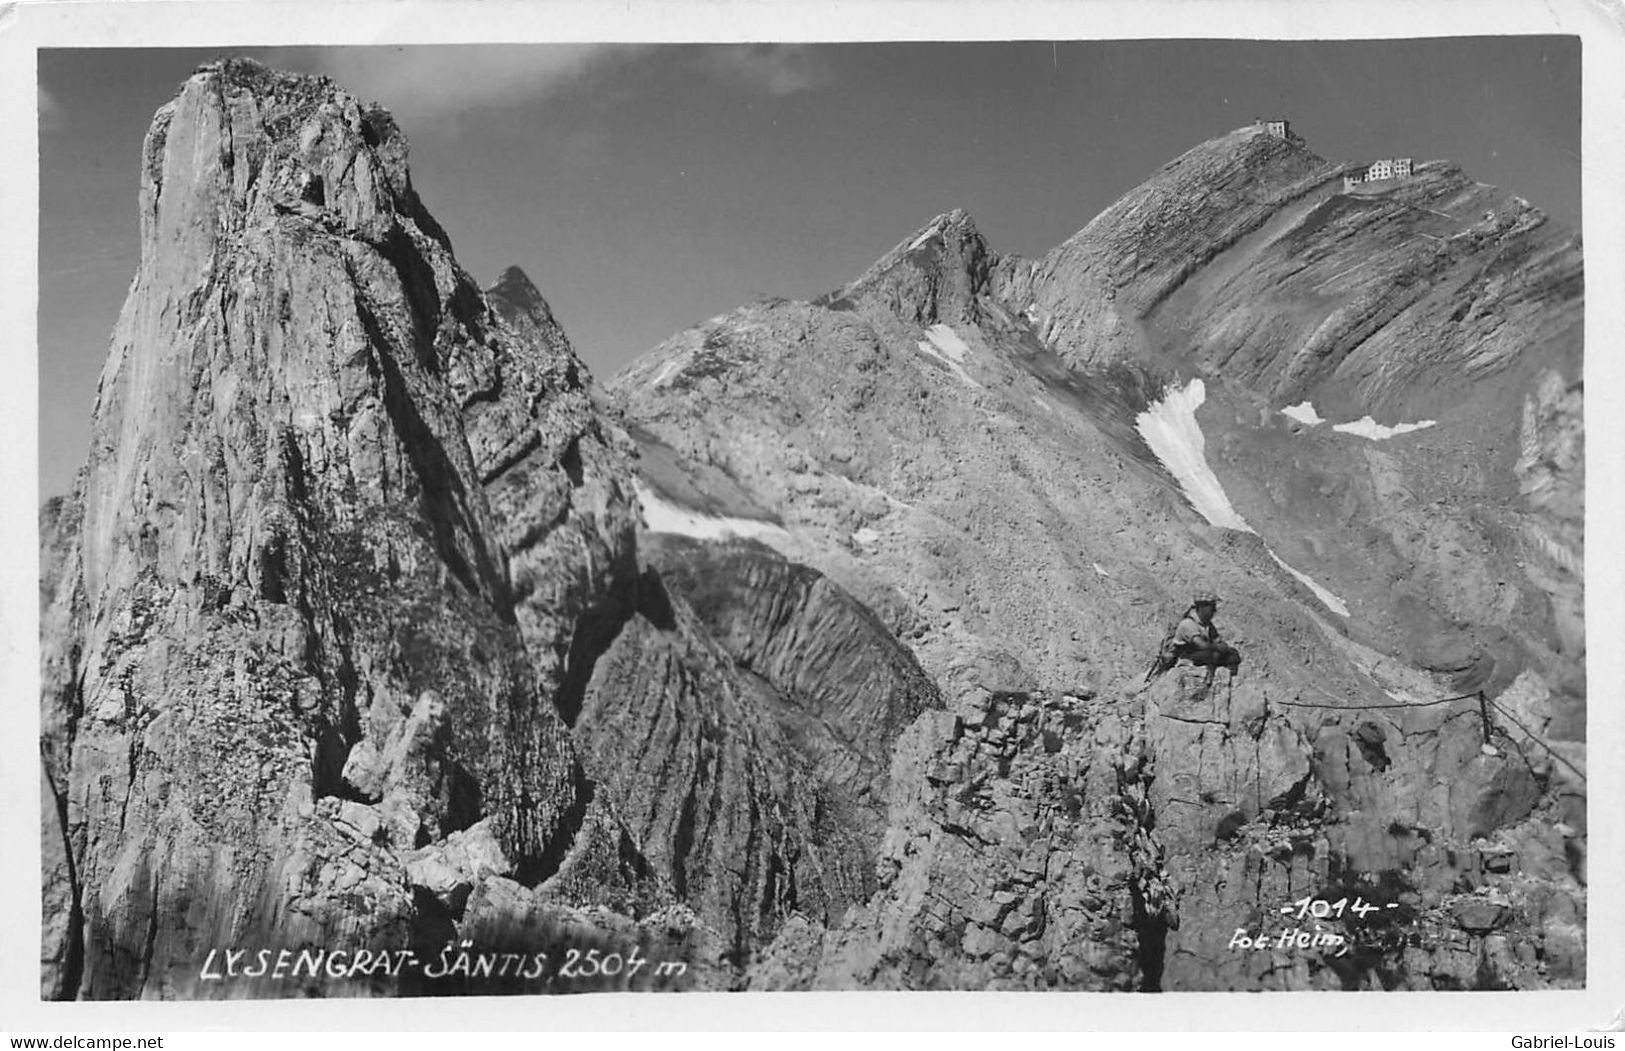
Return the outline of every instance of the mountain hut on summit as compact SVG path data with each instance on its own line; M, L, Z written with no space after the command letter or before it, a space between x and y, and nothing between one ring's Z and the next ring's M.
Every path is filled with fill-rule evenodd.
M1408 156L1375 160L1363 170L1357 169L1344 175L1343 188L1347 192L1364 183L1407 178L1413 174L1413 160ZM1264 130L1267 135L1285 140L1302 141L1300 137L1292 134L1288 120L1255 118L1253 126Z

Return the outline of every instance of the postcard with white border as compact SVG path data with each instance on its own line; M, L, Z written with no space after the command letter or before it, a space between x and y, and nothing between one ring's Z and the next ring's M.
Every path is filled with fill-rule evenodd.
M1259 1029L1607 1029L1624 1003L1619 765L1587 762L1619 751L1620 563L1595 546L1620 528L1620 375L1624 31L1618 4L1284 3L915 4L219 3L18 3L0 11L6 110L7 527L5 800L5 1003L18 1031L704 1025Z

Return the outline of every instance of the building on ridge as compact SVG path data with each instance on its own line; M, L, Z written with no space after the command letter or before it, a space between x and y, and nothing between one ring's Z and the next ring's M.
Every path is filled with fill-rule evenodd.
M1344 175L1343 180L1344 192L1350 191L1363 183L1412 177L1414 170L1412 157L1379 159L1364 169L1357 169Z

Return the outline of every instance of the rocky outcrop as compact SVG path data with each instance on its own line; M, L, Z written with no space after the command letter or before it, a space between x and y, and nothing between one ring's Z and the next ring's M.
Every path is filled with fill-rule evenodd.
M185 995L196 991L202 952L229 941L300 945L412 940L414 908L399 854L490 817L519 866L543 867L568 835L579 776L559 717L545 701L563 676L533 668L516 621L508 561L481 481L504 442L493 435L569 409L568 368L530 353L455 265L444 235L420 205L405 169L405 141L388 116L320 82L233 62L201 70L157 116L146 143L142 180L142 258L99 389L77 559L67 556L53 609L83 594L83 632L63 631L71 674L46 677L46 708L68 711L66 733L47 725L48 751L71 756L61 783L83 924L80 996ZM569 520L570 490L556 500L567 526L595 539L558 568L608 564L615 520L585 528ZM569 627L531 637L543 646L568 645ZM465 427L464 408L480 400L492 408Z
M994 258L968 214L958 208L933 220L875 263L855 281L815 302L836 309L850 309L855 302L873 302L886 312L915 324L973 322L978 319L979 300L988 289Z
M803 745L826 778L860 806L882 813L892 745L900 732L924 710L941 706L937 688L876 615L823 575L806 566L788 561L762 545L693 543L668 534L645 544L645 552L668 589L680 596L737 668L763 681L791 706L794 723L810 733Z
M72 495L47 501L40 514L41 718L41 827L42 889L41 996L56 1000L77 987L82 960L82 917L68 821L68 784L72 766L71 743L79 715L78 682L86 608L83 590L75 576L82 512L78 486Z
M892 743L914 715L938 702L935 688L911 657L865 609L819 574L749 542L706 543L672 535L649 535L642 546L651 567L641 606L597 663L574 731L587 767L655 870L669 875L672 892L728 940L731 959L742 965L793 916L828 924L873 891L873 859L883 831L881 817ZM639 763L626 762L632 741Z
M1562 804L1542 790L1553 765L1525 744L1484 751L1477 705L1345 707L1274 695L1267 685L1204 689L1195 672L1179 672L1148 694L1144 726L1149 750L1161 760L1150 797L1178 899L1178 924L1167 940L1166 979L1172 988L1202 985L1219 973L1229 986L1283 989L1395 989L1531 988L1576 982L1584 972L1572 950L1573 920L1584 911L1583 889L1570 875L1564 839L1550 827ZM1375 905L1329 917L1306 912L1302 900ZM1310 939L1336 938L1325 952L1305 954L1293 940L1301 930ZM1267 944L1238 951L1237 932ZM1519 932L1514 942L1493 933L1510 924Z
M1157 987L1166 903L1159 870L1160 856L1145 823L1141 757L1133 724L1091 697L1034 695L983 688L969 695L952 713L934 714L916 724L898 747L890 828L879 863L880 893L822 938L798 968L765 965L753 976L761 988L847 988L851 987L1128 990Z

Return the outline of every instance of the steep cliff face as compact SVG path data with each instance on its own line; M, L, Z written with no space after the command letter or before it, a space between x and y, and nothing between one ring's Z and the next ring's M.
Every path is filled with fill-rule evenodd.
M184 994L197 983L196 960L226 938L285 944L411 940L414 905L401 854L490 818L518 866L543 866L569 832L580 775L549 696L561 676L530 663L482 475L532 410L572 413L568 390L542 398L565 369L536 360L454 265L448 243L412 193L400 134L388 117L322 83L232 62L200 72L157 117L146 142L141 191L142 259L99 388L77 558L62 575L59 595L83 589L84 631L72 644L63 685L46 678L47 701L72 713L52 747L72 756L62 787L84 925L83 996ZM567 484L555 501L564 527L581 535L560 576L583 577L631 543L630 503L601 501L587 526ZM574 623L530 636L536 648L567 644ZM463 409L485 403L465 433Z
M792 915L832 923L873 891L873 860L883 828L877 812L885 795L890 744L911 718L936 701L936 692L914 661L847 596L814 572L763 551L655 535L646 547L662 581L597 663L574 730L586 761L655 869L670 874L672 893L724 933L730 960L741 967ZM853 721L850 702L855 697L874 703Z

